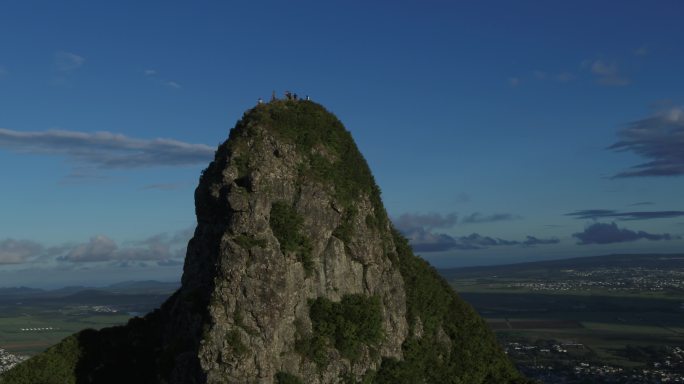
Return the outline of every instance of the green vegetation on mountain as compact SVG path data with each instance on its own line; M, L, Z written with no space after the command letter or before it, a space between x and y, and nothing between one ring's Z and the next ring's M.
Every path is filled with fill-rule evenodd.
M73 335L68 337L58 344L32 359L30 364L26 363L20 364L13 369L3 375L0 379L0 383L25 384L34 384L38 383L49 384L76 384L76 377L75 373L76 367L82 354L82 349L78 339L78 335Z
M304 382L298 377L294 375L284 372L280 371L282 372L278 372L275 376L275 380L276 384L304 384Z
M360 357L361 349L364 345L372 347L383 339L381 304L379 298L374 296L370 297L359 294L343 296L340 302L334 302L322 297L318 298L310 303L310 316L313 328L313 333L303 351L313 357L316 362L325 351L320 348L325 348L329 345L337 349L344 357L354 360Z
M243 235L239 235L234 238L234 241L244 249L250 249L255 246L259 247L263 247L266 245L266 241L263 239L257 239L251 236Z
M245 118L249 121L257 121L273 128L271 132L286 140L295 144L299 152L308 155L310 169L302 171L309 171L312 176L335 187L335 196L343 205L348 206L359 197L360 192L375 196L376 209L381 210L380 194L366 161L358 149L351 135L335 116L316 103L304 101L299 102L278 101L259 106L249 111Z
M409 337L403 344L404 360L384 359L381 368L374 379L374 383L414 383L418 382L431 383L493 383L526 382L515 369L498 345L493 334L475 311L459 297L428 263L414 255L406 239L394 229L393 236L397 248L399 268L405 284L407 313L410 328Z
M356 213L350 212L352 205L363 193L370 198L374 210L369 220L377 228L381 228L389 221L382 204L379 189L365 159L358 149L350 133L334 115L318 104L308 101L297 101L277 100L248 110L231 132L228 142L229 151L235 151L239 146L244 145L244 140L238 140L242 136L257 136L254 127L258 125L268 127L270 133L282 140L294 144L297 150L305 159L300 168L300 178L317 181L326 186L332 186L333 195L337 202L346 212L342 226L348 226ZM250 167L249 153L242 153L237 159L240 177L249 173ZM346 228L340 228L344 237Z
M226 343L230 348L232 353L238 356L244 356L248 352L248 348L243 344L239 331L235 330L231 330L226 333Z
M126 326L106 328L99 331L88 329L68 337L44 352L20 364L0 377L0 384L79 384L86 383L109 384L129 382L150 383L158 382L157 361L159 354L159 340L160 330L155 318L156 312L149 315L144 319L138 318L131 319Z
M310 241L306 235L302 233L303 219L291 206L283 202L276 202L272 204L269 222L274 235L278 240L283 253L290 252L294 252L302 263L307 274L310 274L313 268L313 262L311 256L312 247Z

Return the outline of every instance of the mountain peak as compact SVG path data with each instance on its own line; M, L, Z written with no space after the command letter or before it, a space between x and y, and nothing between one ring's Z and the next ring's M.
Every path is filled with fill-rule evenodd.
M181 288L158 310L125 326L98 331L83 331L6 374L2 383L19 383L26 375L39 382L47 377L29 376L59 367L62 377L53 372L51 382L246 383L445 383L507 383L522 380L482 320L424 260L414 256L407 242L391 226L369 167L342 123L322 106L307 100L277 100L252 107L230 132L229 139L218 147L214 159L203 173L194 195L198 225L188 245Z
M361 193L366 193L373 198L375 207L380 210L381 206L379 190L368 166L350 134L336 116L317 103L305 100L275 100L268 103L259 104L245 113L243 117L231 131L229 139L219 148L219 152L224 151L226 156L237 156L237 166L241 176L260 165L253 161L250 151L254 149L264 149L263 145L273 147L274 156L282 158L285 154L272 143L284 144L283 149L297 152L297 158L283 159L289 161L296 160L301 179L305 177L325 183L334 188L334 197L339 203L347 205Z

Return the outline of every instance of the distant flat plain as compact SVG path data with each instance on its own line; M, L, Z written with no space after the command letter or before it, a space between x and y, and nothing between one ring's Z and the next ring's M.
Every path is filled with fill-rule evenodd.
M629 356L624 349L629 345L649 347L670 346L684 346L684 255L612 255L606 256L526 263L503 266L471 267L439 271L463 298L483 316L504 345L511 342L564 344L569 357L588 358L622 367L639 367L648 363ZM145 282L131 282L98 289L75 287L54 291L44 291L21 289L0 289L0 347L16 354L35 355L69 335L86 328L96 329L123 324L134 315L144 315L160 305L178 287L179 283ZM45 330L21 330L27 328L52 328Z
M0 289L0 347L13 354L32 356L55 344L64 338L81 330L89 328L95 329L124 324L132 317L137 315L141 316L159 306L177 287L178 283L146 282L132 282L114 285L109 287L94 289L82 287L72 287L54 291L47 291L24 289Z
M569 358L589 359L620 367L645 367L652 363L649 358L639 359L627 350L627 345L654 349L677 346L684 347L684 255L610 255L608 256L539 262L499 266L452 269L440 271L460 295L473 306L487 321L502 343L519 342L529 345L557 344L563 346Z

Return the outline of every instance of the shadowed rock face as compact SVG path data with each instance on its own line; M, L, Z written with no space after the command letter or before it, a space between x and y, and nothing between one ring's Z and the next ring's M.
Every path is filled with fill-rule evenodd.
M521 380L480 318L467 304L463 303L426 263L413 255L404 239L392 229L370 170L349 134L334 116L313 102L287 100L261 104L246 113L217 151L214 160L203 173L194 195L198 225L188 247L181 287L158 311L121 327L77 334L5 375L3 383L18 383L32 372L49 372L51 367L59 367L59 374L32 377L35 382L83 383L98 382L225 383L417 383L503 383Z

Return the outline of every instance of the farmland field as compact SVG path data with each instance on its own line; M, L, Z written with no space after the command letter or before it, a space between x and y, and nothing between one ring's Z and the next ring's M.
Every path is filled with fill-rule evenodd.
M480 267L441 271L460 296L470 303L487 321L502 345L518 365L529 375L548 382L579 382L609 377L619 382L648 382L681 378L684 371L684 257L634 256L617 255L602 257L489 267ZM621 377L634 373L637 369L643 377L636 381L622 381Z
M7 295L0 291L0 348L14 354L31 356L40 352L71 334L87 328L97 329L126 323L131 317L144 314L159 306L173 291L178 284L157 283L148 282L141 286L131 287L127 290L107 288L97 290L87 289L73 289L65 292L47 291Z
M4 313L0 317L0 347L12 353L23 355L33 355L60 341L64 338L83 329L90 328L98 329L109 326L123 324L132 316L126 313L86 314L82 317L74 311L67 310L61 311L46 311L39 308L28 307L23 309L21 314L17 313L13 315Z

